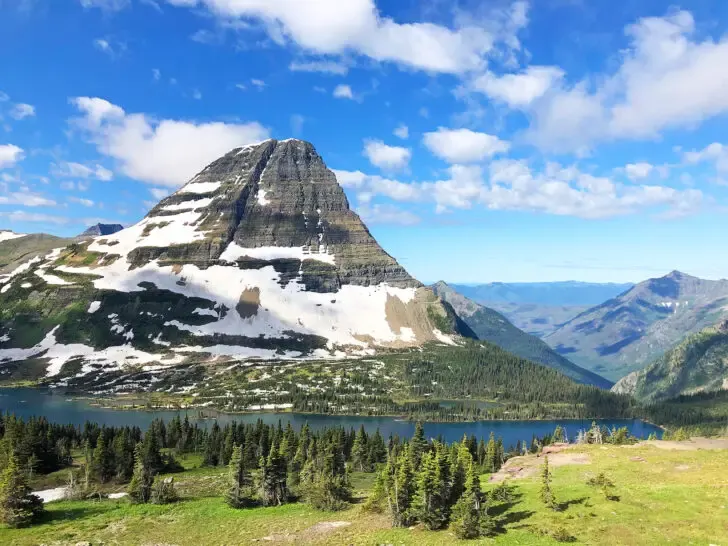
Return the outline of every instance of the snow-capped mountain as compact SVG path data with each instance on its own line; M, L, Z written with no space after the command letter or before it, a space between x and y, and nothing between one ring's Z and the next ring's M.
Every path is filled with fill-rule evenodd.
M410 275L381 248L349 205L341 186L311 144L300 140L271 141L236 149L207 166L174 194L164 199L139 223L113 234L83 240L31 260L0 277L0 362L35 361L49 375L86 374L103 368L148 367L168 366L188 360L221 357L235 359L330 358L373 353L378 349L417 346L429 341L454 344L461 325L448 305Z

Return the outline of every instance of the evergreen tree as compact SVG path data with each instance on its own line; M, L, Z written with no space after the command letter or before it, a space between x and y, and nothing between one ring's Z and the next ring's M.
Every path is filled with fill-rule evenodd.
M549 467L547 455L545 456L541 474L541 485L540 496L543 503L549 508L553 510L558 510L558 505L551 487L552 477Z
M112 448L107 442L107 434L103 430L98 438L96 447L93 452L93 469L96 477L102 484L107 482L115 475L115 467Z
M134 471L128 489L129 496L134 503L146 503L150 501L154 479L154 474L144 457L144 452L142 444L138 444L135 450L135 462Z
M352 463L356 469L362 472L369 469L369 460L368 439L363 424L359 430L354 440L351 452L352 452Z
M491 431L488 442L486 447L485 470L491 473L496 472L497 460L497 451L495 438L493 432Z
M414 477L411 462L412 458L407 449L400 453L396 461L393 461L391 457L384 470L384 488L386 496L388 509L392 520L393 527L401 527L409 525L413 519L412 506L415 488Z
M387 449L378 428L374 435L369 438L368 443L368 463L370 470L374 470L377 464L386 462L387 454Z
M259 465L260 470L259 483L259 495L262 502L265 506L281 505L288 500L287 477L287 468L285 459L280 452L279 445L274 441L271 447L267 458L261 457Z
M351 488L348 471L344 458L344 453L339 443L329 443L322 454L314 461L308 461L313 467L307 474L308 478L304 486L306 499L316 508L322 510L339 510L345 508L351 499Z
M10 527L22 527L31 524L43 511L42 500L37 496L32 494L28 485L25 471L19 466L17 456L11 451L5 468L0 475L0 521Z
M438 450L434 453L427 452L422 456L419 473L417 475L417 489L414 503L416 516L428 529L433 530L441 529L446 525L448 518L448 488L447 477L443 471L442 450Z
M250 471L245 465L245 461L242 455L242 450L240 446L234 446L228 468L228 487L225 497L226 503L233 508L243 508L252 504L251 488L252 486L252 479Z
M492 534L495 526L493 521L487 512L487 507L484 501L484 496L481 491L479 477L477 473L475 464L471 463L468 468L465 491L453 508L451 528L457 537L461 539L472 539Z
M487 450L486 445L482 437L478 443L477 454L477 462L479 466L484 466L487 458Z
M420 466L420 462L423 455L427 450L428 446L427 440L425 438L423 426L421 422L417 422L415 428L414 434L409 443L409 451L411 459L412 468L417 470Z

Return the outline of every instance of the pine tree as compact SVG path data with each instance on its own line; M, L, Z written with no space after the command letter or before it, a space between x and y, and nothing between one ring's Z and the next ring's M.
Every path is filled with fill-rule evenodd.
M352 462L355 468L360 471L363 472L368 469L368 437L362 424L355 438L352 447Z
M261 457L259 465L260 470L259 483L259 493L261 500L265 506L281 505L288 500L287 477L287 466L284 458L280 452L279 446L275 440L271 447L267 458Z
M340 444L336 443L329 443L322 454L315 460L308 463L313 466L307 474L309 476L304 485L305 495L309 503L316 508L322 510L340 510L346 507L351 499L351 488L348 471L344 457L344 453Z
M242 456L242 450L240 446L234 446L228 468L228 487L225 497L226 503L233 508L243 508L252 504L251 492L252 482L252 478L249 469L245 467L245 462Z
M27 474L20 466L16 455L11 450L7 464L0 477L0 521L11 527L22 527L31 524L43 511L42 500L37 496L32 494L31 490L27 483Z
M541 487L540 494L542 502L549 508L556 511L558 507L556 500L551 487L552 477L549 467L547 455L545 456L541 474Z
M415 488L414 477L411 463L412 459L407 449L401 452L395 462L391 457L384 470L384 489L386 493L387 505L392 521L393 527L401 527L409 525L413 519L412 506Z
M424 434L424 429L422 423L418 422L417 421L414 434L409 444L409 451L411 459L412 469L419 469L421 459L423 455L427 450L428 444Z
M134 471L128 489L129 496L133 502L142 504L150 501L154 479L154 475L152 470L148 465L144 457L143 446L139 443L135 449L135 460Z
M378 428L374 435L369 438L368 443L368 463L370 470L374 470L377 464L386 462L387 456L387 449Z
M486 449L485 470L491 473L496 472L497 458L496 442L495 441L494 433L491 431L487 445Z
M438 449L435 453L427 452L422 457L419 472L416 479L417 489L414 502L417 519L423 523L430 530L440 529L446 525L448 518L448 492L449 492L446 473L443 469L443 451Z
M487 456L487 452L486 445L482 437L478 443L477 454L477 461L479 466L484 466Z
M493 521L487 512L487 507L480 486L480 480L476 470L476 466L471 462L468 468L465 491L453 508L451 528L457 537L461 539L472 539L492 534L495 526Z
M113 452L107 441L107 435L103 429L98 438L96 447L93 452L93 469L97 479L102 483L105 483L111 479L115 472L115 467L114 463Z

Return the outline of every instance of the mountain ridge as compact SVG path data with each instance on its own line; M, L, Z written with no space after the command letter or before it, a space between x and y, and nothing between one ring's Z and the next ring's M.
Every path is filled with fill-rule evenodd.
M581 313L544 338L549 345L581 366L614 380L640 369L669 349L687 335L694 333L715 323L728 312L728 280L713 281L697 278L678 271L674 271L664 276L645 280L617 297L608 300Z
M590 371L581 368L557 353L544 342L537 337L526 333L514 326L506 317L494 310L479 304L462 295L442 280L430 286L434 292L444 300L452 305L455 311L465 323L470 327L480 340L492 343L511 353L531 361L557 370L578 382L594 385L603 388L609 388L614 384L609 381Z

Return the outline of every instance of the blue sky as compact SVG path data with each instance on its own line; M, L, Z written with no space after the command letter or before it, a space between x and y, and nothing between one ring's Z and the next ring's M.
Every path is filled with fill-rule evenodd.
M135 223L159 199L186 181L209 162L234 147L268 138L301 138L313 142L380 243L422 281L466 282L578 280L601 282L638 281L677 269L706 278L728 278L728 257L723 241L728 225L728 138L726 132L728 105L728 4L719 0L694 0L681 6L656 0L609 2L605 0L460 1L422 0L0 0L0 229L73 235L96 221Z

